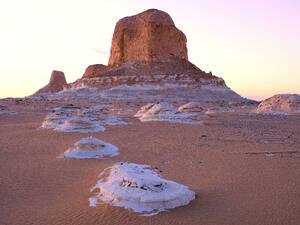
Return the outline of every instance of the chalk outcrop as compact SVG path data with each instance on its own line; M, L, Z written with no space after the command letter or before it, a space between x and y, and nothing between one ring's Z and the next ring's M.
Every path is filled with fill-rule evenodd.
M195 197L195 193L186 186L169 180L164 179L154 171L149 168L151 166L124 162L120 162L106 169L99 175L100 179L96 185L90 191L98 191L97 195L90 198L90 206L97 206L97 204L108 203L114 206L123 207L127 209L131 209L139 213L144 213L144 215L155 215L162 211L166 211L168 209L189 204Z
M119 118L115 116L105 113L110 106L106 105L99 105L87 107L78 107L71 105L65 105L67 106L57 107L49 114L47 116L42 124L41 129L53 129L59 132L69 132L88 133L105 131L104 125L123 125L128 124Z
M59 71L53 70L51 74L50 80L48 84L44 87L37 91L36 94L43 93L53 93L61 91L66 87L68 86L64 73L61 71Z
M108 65L113 66L128 62L141 61L147 62L158 61L162 59L172 58L188 59L186 44L186 38L183 32L176 28L172 18L165 12L155 9L151 9L136 15L123 18L116 24L112 40L111 51Z
M158 121L166 121L176 123L195 124L202 125L203 123L200 118L199 118L197 113L195 113L180 111L171 104L166 102L163 102L159 103L150 103L142 107L141 108L134 116L138 118L141 122Z
M3 114L18 114L18 113L9 109L8 105L2 102L0 102L0 115Z
M118 148L115 146L109 143L107 143L96 138L92 137L86 137L88 138L83 138L76 142L73 147L69 148L68 150L64 152L63 156L60 156L60 158L67 158L84 159L88 159L92 158L99 159L106 157L111 157L119 155Z
M254 111L258 113L273 114L283 114L300 113L300 95L296 94L279 94L271 97L261 102Z

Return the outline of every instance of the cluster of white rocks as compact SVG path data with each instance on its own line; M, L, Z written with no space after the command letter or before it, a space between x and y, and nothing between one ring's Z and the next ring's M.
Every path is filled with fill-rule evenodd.
M109 203L114 206L123 207L127 209L131 209L136 212L141 213L146 216L152 216L168 209L188 204L191 200L195 199L195 193L186 186L169 180L164 179L147 165L142 165L133 163L121 162L109 167L99 174L100 179L95 186L90 189L94 196L89 198L90 206L95 207L99 204ZM119 151L117 147L109 143L105 142L93 137L88 137L81 139L63 153L59 158L88 159L101 159L107 157L113 157L119 155ZM98 190L97 194L94 193ZM106 177L104 176L109 173Z
M160 103L150 103L142 107L141 108L134 116L140 118L138 119L142 122L155 121L164 121L181 123L192 124L202 124L202 120L195 120L196 116L203 112L203 109L200 104L196 103L190 103L183 105L178 108L176 108L171 104L166 102L162 102Z
M89 107L76 107L72 105L66 105L68 106L59 107L55 108L46 118L41 127L41 128L46 129L54 129L55 131L66 132L79 132L84 133L104 131L105 129L104 125L123 125L128 124L119 118L108 113L107 113L109 106L105 105L101 105Z

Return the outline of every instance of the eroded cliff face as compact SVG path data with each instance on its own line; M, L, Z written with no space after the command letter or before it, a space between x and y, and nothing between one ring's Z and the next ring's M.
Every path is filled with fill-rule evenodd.
M185 59L188 60L188 57L186 43L186 38L183 32L176 28L172 18L166 13L162 11L154 9L150 9L139 14L121 19L116 25L112 39L111 52L108 65L111 66L116 66L126 62L141 61L147 62L158 61L162 59L173 58Z

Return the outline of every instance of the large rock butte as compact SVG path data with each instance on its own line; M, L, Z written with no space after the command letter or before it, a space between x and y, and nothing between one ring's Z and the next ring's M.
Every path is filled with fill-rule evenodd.
M51 74L50 80L48 84L44 87L40 89L35 93L53 93L58 92L62 90L69 85L67 84L64 73L60 71L53 70Z
M154 75L169 75L184 74L189 76L192 80L197 82L200 78L209 79L214 79L216 83L222 85L225 83L210 73L206 73L188 61L188 56L186 44L187 40L183 32L176 27L171 17L165 12L155 9L150 9L139 14L123 18L117 22L114 32L112 40L110 56L108 66L101 64L92 65L87 68L82 78L92 78L96 77L101 78L127 76ZM92 86L106 86L111 84L112 86L119 85L120 82L107 83L107 82L96 82L87 82ZM125 83L131 84L134 82L130 81Z
M115 28L112 40L110 56L108 66L101 64L92 65L87 68L82 78L101 78L102 80L95 83L95 79L83 82L90 86L115 86L123 83L130 84L137 83L133 80L129 79L124 83L124 76L132 76L173 75L183 74L189 76L190 81L194 81L200 86L200 78L206 80L210 80L218 85L225 85L224 81L212 75L212 73L206 73L188 61L188 56L186 44L187 40L183 32L176 27L171 17L165 12L155 9L150 9L136 15L123 18L118 21ZM123 82L119 82L117 78L112 82L101 81L111 77L122 77ZM78 80L74 86L82 85L82 80Z
M165 12L155 9L151 9L133 16L126 17L118 21L115 27L111 47L111 52L108 65L96 64L88 66L82 78L68 85L71 88L53 98L82 99L107 101L142 102L157 102L161 101L186 103L189 102L248 102L248 100L243 98L227 87L223 79L215 76L211 72L207 73L203 71L189 61L186 44L187 40L183 32L177 29L171 17ZM38 92L53 90L50 84ZM62 86L54 90L62 90Z
M188 59L186 43L186 38L183 32L176 28L172 18L166 13L162 11L154 9L149 9L149 10L133 16L123 18L117 22L112 39L111 51L108 65L113 66L119 65L123 63L137 61L151 62L171 58Z

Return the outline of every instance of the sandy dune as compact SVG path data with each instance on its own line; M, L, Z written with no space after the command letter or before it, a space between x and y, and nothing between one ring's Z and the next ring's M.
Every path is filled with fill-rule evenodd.
M87 134L58 132L51 130L38 130L50 108L57 104L46 103L37 105L11 105L12 110L19 111L17 115L0 115L0 200L0 224L156 224L227 224L300 224L300 154L292 153L300 149L300 116L261 115L242 113L219 113L211 115L204 122L204 126L177 123L159 122L141 123L138 119L124 115L122 119L131 124L124 126L107 126L105 132L92 133L94 137L119 147L120 155L112 158L79 160L55 158ZM94 186L98 179L98 174L106 168L120 161L151 165L158 168L164 178L183 184L196 192L197 198L188 205L170 210L151 217L143 217L132 211L107 204L89 207L90 188Z

